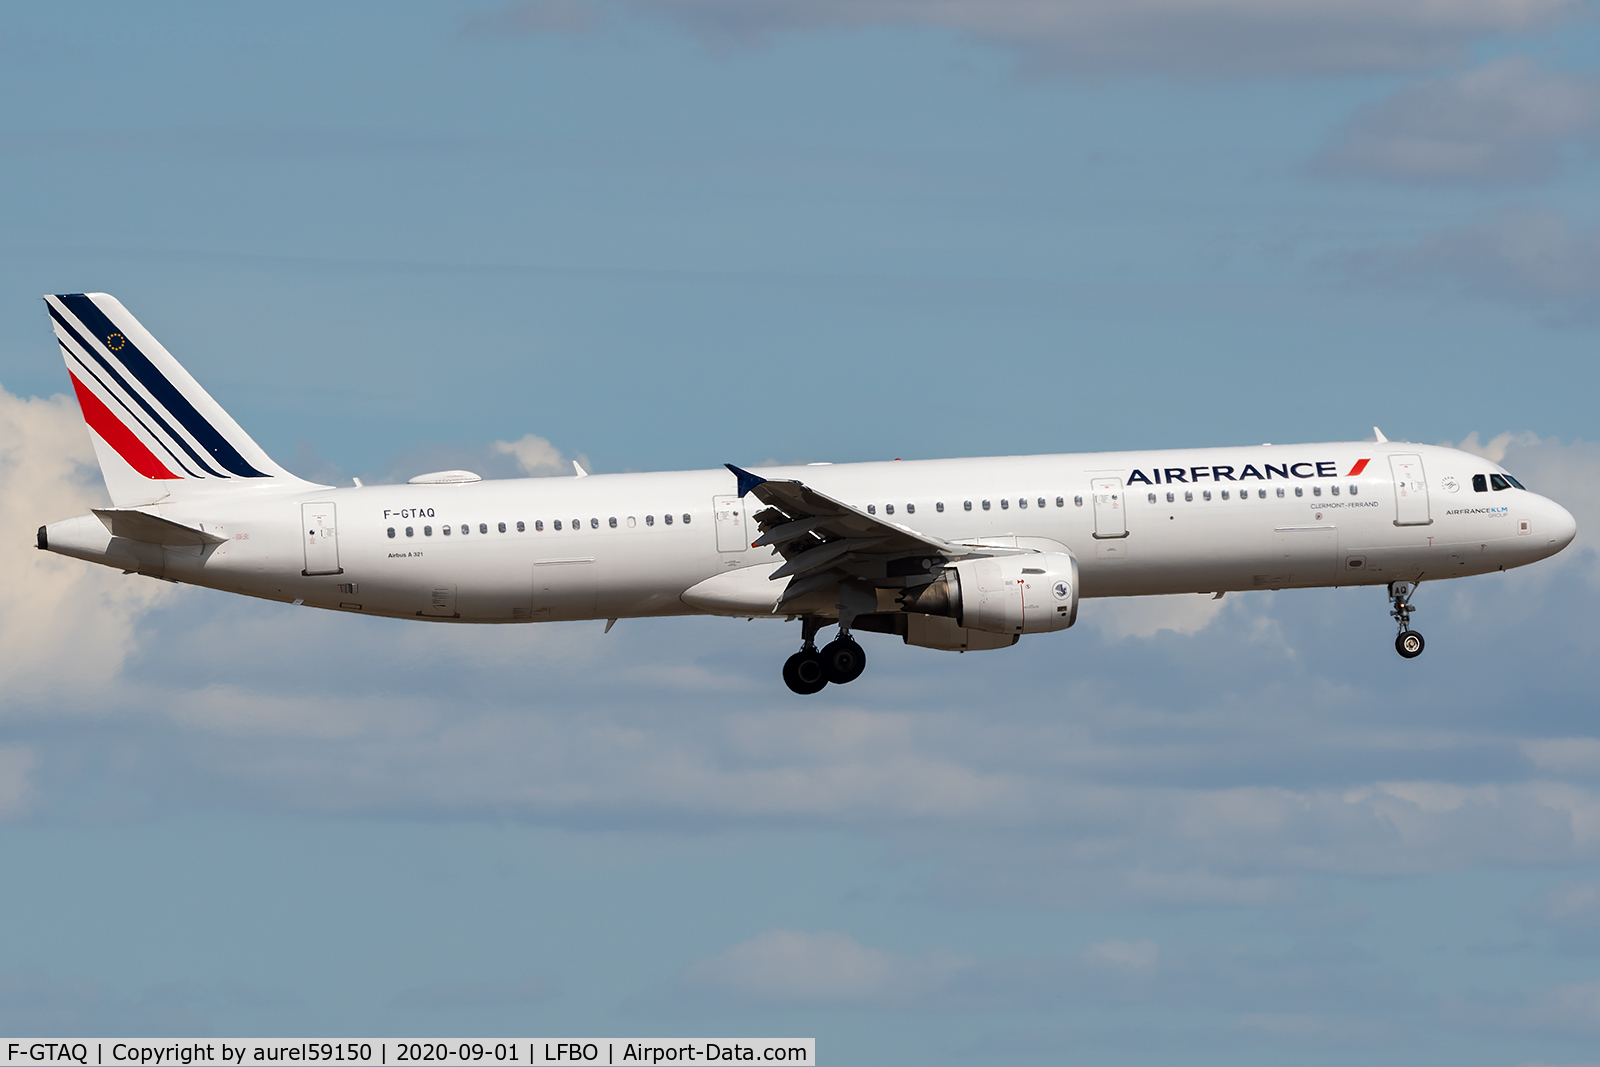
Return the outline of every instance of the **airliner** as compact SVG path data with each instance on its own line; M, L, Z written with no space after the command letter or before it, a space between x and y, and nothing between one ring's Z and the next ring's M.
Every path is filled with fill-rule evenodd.
M94 292L44 298L112 504L38 528L37 548L142 575L332 611L446 623L524 623L692 615L798 620L802 647L783 664L782 678L794 693L809 694L859 678L867 660L856 633L893 634L911 646L960 652L1000 649L1027 635L1070 629L1086 598L1338 586L1385 586L1400 656L1416 658L1425 643L1411 623L1417 584L1525 566L1560 552L1577 533L1573 515L1487 459L1454 448L1375 441L884 462L603 475L487 480L462 470L418 474L405 484L328 486L301 479L276 464L115 297ZM819 649L816 637L829 626L837 635Z

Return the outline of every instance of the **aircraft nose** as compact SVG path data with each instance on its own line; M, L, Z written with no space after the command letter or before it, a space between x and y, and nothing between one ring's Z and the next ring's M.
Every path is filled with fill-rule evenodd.
M1552 554L1559 552L1568 546L1574 539L1577 531L1576 520L1567 509L1553 501L1547 501L1552 515L1544 522L1549 532L1549 546Z

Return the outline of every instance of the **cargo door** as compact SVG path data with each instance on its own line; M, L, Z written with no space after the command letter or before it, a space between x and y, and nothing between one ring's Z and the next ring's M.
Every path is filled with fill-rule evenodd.
M1274 588L1334 585L1337 579L1337 529L1326 523L1306 526L1280 527L1275 530L1277 554L1275 572L1262 582L1262 576L1256 576L1255 585Z
M1396 505L1395 526L1431 525L1431 518L1428 493L1421 455L1391 455L1389 459L1394 482Z
M308 576L342 574L339 559L336 525L336 511L334 503L304 503L302 507L302 529L305 565L302 574Z
M749 524L743 499L734 495L719 495L713 497L713 509L718 551L723 552L742 552L749 549L752 538L749 532Z

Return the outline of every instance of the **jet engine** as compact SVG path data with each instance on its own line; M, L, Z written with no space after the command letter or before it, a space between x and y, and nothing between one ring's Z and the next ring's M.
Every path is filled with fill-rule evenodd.
M1079 582L1077 561L1071 553L1055 552L965 560L946 567L933 583L905 591L899 602L907 612L952 617L960 627L1007 635L1056 631L1072 626L1077 615Z

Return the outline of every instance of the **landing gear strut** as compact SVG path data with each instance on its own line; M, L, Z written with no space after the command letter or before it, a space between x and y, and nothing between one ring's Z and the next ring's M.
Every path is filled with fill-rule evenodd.
M858 678L864 670L866 662L865 652L845 628L837 638L818 650L814 639L824 623L823 619L808 616L802 619L802 648L785 662L782 673L785 683L796 694L809 695L818 692L829 683L845 684Z
M1387 587L1391 606L1390 616L1395 619L1400 631L1395 642L1396 651L1404 658L1414 658L1421 654L1425 646L1423 636L1411 628L1410 621L1414 609L1410 602L1418 583L1393 582Z

